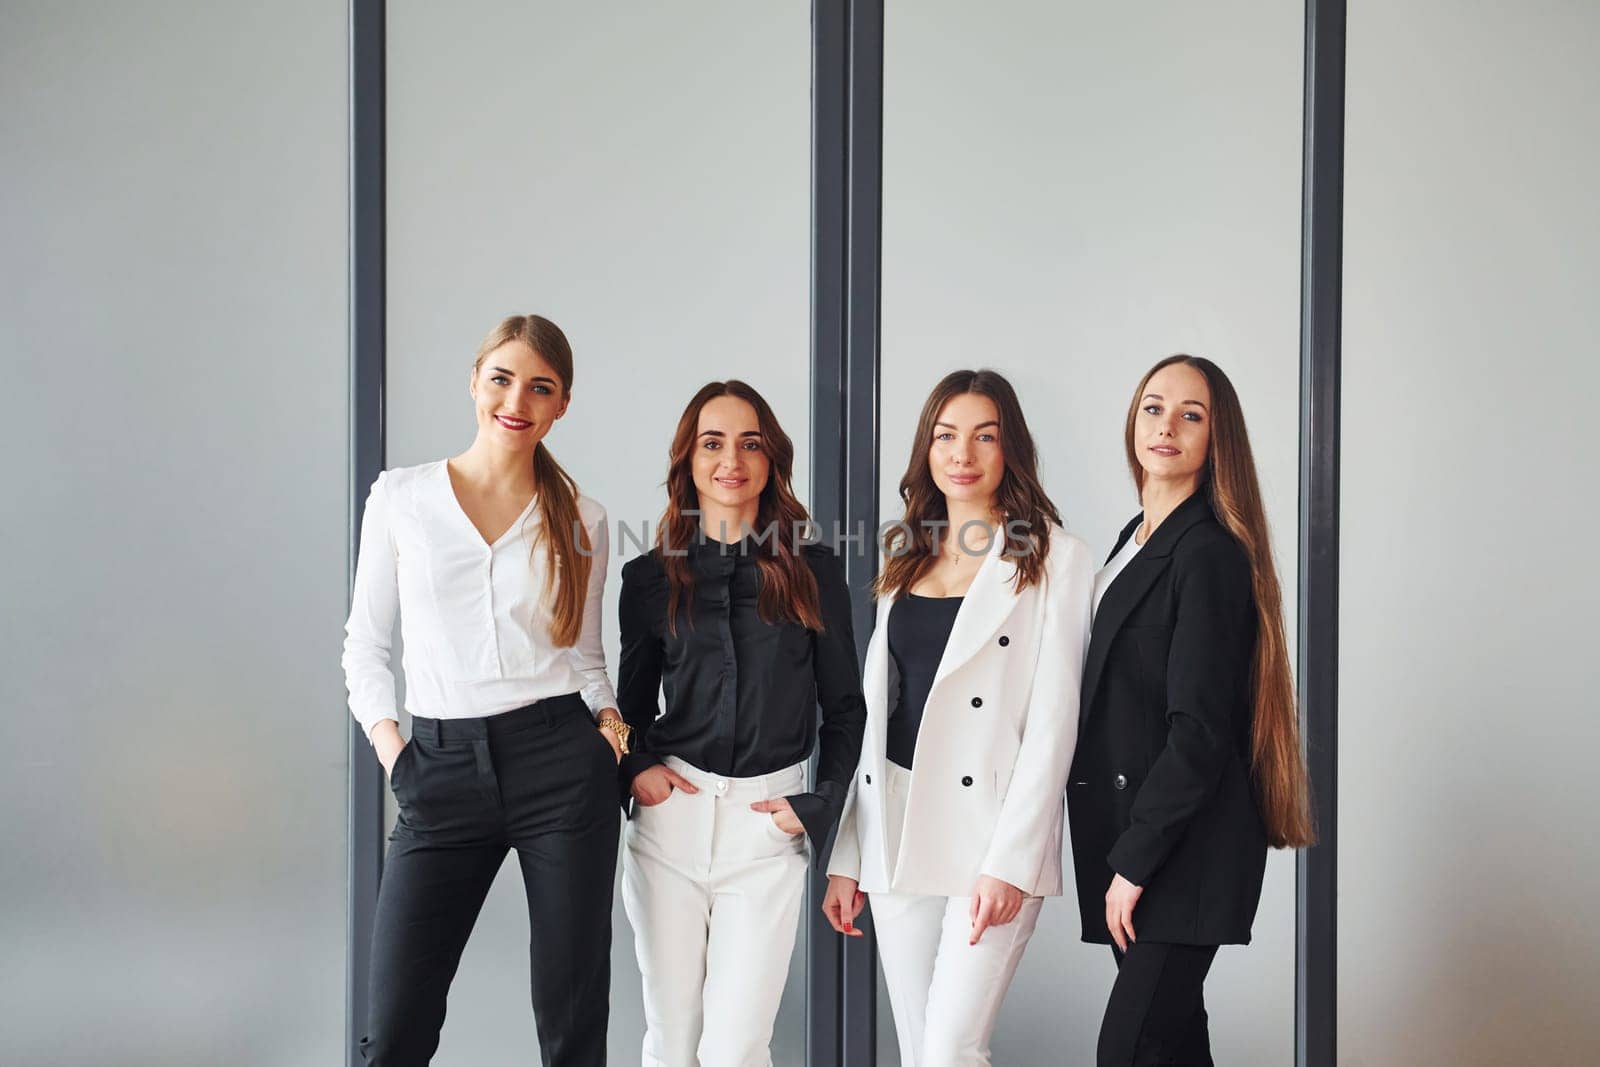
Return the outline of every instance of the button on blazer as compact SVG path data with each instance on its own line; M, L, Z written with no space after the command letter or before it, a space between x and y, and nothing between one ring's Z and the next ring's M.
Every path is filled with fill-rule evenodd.
M1063 790L1076 741L1081 677L1093 582L1093 561L1084 541L1054 526L1043 581L1019 593L1014 589L1015 563L1003 557L1004 537L995 537L962 602L927 699L917 739L901 839L893 857L886 836L884 801L887 725L898 683L888 646L887 619L895 597L882 597L866 655L863 687L868 711L866 737L827 870L857 879L863 891L968 896L980 875L987 874L1037 896L1062 894Z
M1082 722L1068 789L1068 805L1083 941L1109 944L1103 900L1115 872L1144 889L1132 919L1139 940L1204 945L1247 942L1261 892L1266 852L1265 832L1250 785L1250 741L1253 716L1251 672L1258 625L1246 553L1215 517L1204 487L1173 511L1105 591L1094 622L1083 679ZM1143 520L1139 515L1122 530L1114 554Z

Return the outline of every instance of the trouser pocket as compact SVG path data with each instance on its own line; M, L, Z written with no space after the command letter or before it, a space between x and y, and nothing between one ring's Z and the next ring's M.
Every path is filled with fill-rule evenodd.
M442 745L421 737L414 737L397 759L391 783L397 806L396 834L444 834L469 831L479 827L495 805L492 766L485 781L484 767L488 764L486 741L467 741Z

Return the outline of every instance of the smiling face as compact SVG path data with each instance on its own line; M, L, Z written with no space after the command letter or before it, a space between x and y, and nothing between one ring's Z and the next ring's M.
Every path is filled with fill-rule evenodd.
M1212 397L1207 378L1196 367L1180 362L1164 366L1150 378L1139 401L1139 410L1133 429L1134 452L1147 478L1175 484L1198 483L1209 454Z
M707 402L700 410L692 462L692 476L702 507L712 504L725 508L743 511L752 508L768 484L771 463L766 453L756 408L745 400L730 396L718 396Z
M530 453L567 409L570 399L555 369L530 346L518 339L501 345L487 353L473 373L470 390L475 403L479 438L509 450Z
M930 472L936 486L950 502L975 502L991 507L1005 471L1005 460L1001 444L998 407L991 398L977 393L962 393L951 398L936 417L928 455Z

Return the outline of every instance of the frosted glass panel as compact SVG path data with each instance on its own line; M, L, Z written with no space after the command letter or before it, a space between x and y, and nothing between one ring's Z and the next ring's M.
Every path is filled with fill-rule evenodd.
M466 388L473 351L480 337L506 313L538 312L561 324L575 348L576 379L571 410L548 440L557 457L611 516L613 549L605 608L608 659L616 667L616 602L621 564L638 549L618 536L619 520L635 530L661 513L669 436L684 405L704 381L741 376L764 393L794 442L803 467L809 452L809 360L810 10L806 4L703 0L669 5L478 2L446 6L409 0L389 4L389 463L415 464L459 452L471 441L474 422ZM528 989L527 917L517 865L510 861L492 891L456 979L437 1063L445 1066L528 1061L536 1046ZM619 902L615 909L610 1056L617 1063L638 1062L644 1020L631 932ZM804 1055L803 939L798 946L773 1048L777 1063L795 1063ZM804 499L810 479L802 468L796 484Z
M343 4L293 0L273 5L0 3L0 447L8 474L0 527L0 955L0 1058L11 1064L330 1064L343 1061L346 716L339 656L346 591L346 42Z
M1590 563L1595 518L1590 399L1598 394L1600 205L1593 193L1600 9L1592 4L1463 5L1419 0L1402 5L1351 4L1347 74L1340 693L1339 1062L1366 1067L1600 1063L1598 861L1589 841L1599 800L1593 757L1600 743L1594 639L1600 580Z
M1017 386L1040 449L1044 483L1072 528L1103 558L1120 528L1140 508L1122 455L1122 421L1137 379L1157 358L1181 351L1207 356L1224 367L1240 391L1256 450L1291 620L1295 612L1302 9L1265 0L1202 5L891 0L886 9L884 113L882 507L885 519L900 514L896 491L921 403L936 380L960 366L997 368ZM1115 968L1108 949L1081 944L1075 903L1071 897L1049 901L1000 1019L992 1050L996 1063L1089 1062ZM1275 1067L1293 1060L1294 866L1292 855L1272 855L1252 946L1221 950L1207 985L1217 1062ZM888 1004L880 997L881 1063L896 1063Z

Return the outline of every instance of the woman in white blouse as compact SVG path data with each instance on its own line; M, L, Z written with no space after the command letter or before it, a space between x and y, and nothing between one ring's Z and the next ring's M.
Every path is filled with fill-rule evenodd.
M507 318L479 347L471 378L478 432L470 449L448 460L383 472L367 500L343 661L352 712L365 728L394 791L399 814L388 848L375 921L369 1021L361 1048L372 1065L427 1064L437 1046L450 984L472 926L508 848L516 848L522 869L531 927L531 991L542 1057L545 1065L603 1064L608 1013L611 897L618 838L615 767L627 737L606 672L600 629L608 540L603 508L580 493L542 441L568 407L573 377L571 347L555 323L532 315ZM414 717L410 743L398 733L395 679L390 667L391 632L398 611L403 639L407 711Z

